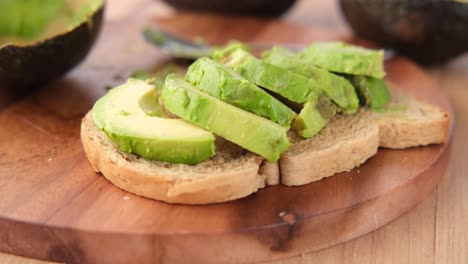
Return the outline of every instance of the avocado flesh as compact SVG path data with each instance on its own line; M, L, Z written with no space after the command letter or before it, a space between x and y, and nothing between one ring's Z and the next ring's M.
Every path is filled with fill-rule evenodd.
M305 103L302 109L299 114L294 120L292 124L292 128L296 131L299 136L306 138L310 138L314 136L320 132L324 128L331 118L335 115L337 111L337 107L324 95L318 96L311 96L309 100Z
M143 81L130 78L126 83L111 90L104 96L96 102L92 110L94 123L109 136L118 146L124 152L137 154L149 160L155 160L173 163L195 164L203 161L213 156L215 152L214 135L181 119L170 119L164 118L164 110L158 103L154 87Z
M230 42L226 45L219 47L215 48L212 52L211 56L214 60L219 61L233 52L238 49L240 49L244 50L248 52L250 51L250 47L246 44L241 42L235 41L231 41L233 42Z
M241 49L237 49L226 57L222 59L223 63L230 67L251 81L263 87L280 95L293 102L304 104L303 108L293 122L292 127L299 135L309 138L318 133L326 124L326 120L321 117L319 106L316 102L319 98L323 97L323 93L315 81L304 76L271 64L261 61L249 53Z
M209 94L225 102L233 105L247 111L268 119L281 125L281 126L289 128L291 122L297 114L278 100L263 90L228 68L208 58L200 58L190 66L185 76L185 80L200 90Z
M11 44L22 46L29 45L41 40L49 38L71 30L87 19L103 5L103 0L81 0L75 1L53 0L4 0L0 2L0 9L3 13L0 17L0 47Z
M305 103L303 108L292 124L293 129L301 136L305 138L310 138L319 133L322 128L326 125L327 121L321 116L320 111L318 111L316 103L316 99L312 99Z
M359 100L355 90L349 81L342 77L341 77L303 61L291 51L282 47L276 46L262 55L262 60L266 62L302 75L312 79L318 84L319 89L327 95L333 103L335 103L341 110L343 112L347 114L351 114L356 112L359 106Z
M271 162L277 161L282 153L288 148L289 142L286 134L287 129L269 120L248 112L224 102L197 89L187 82L182 78L175 75L168 75L162 93L162 101L167 109L178 116L198 126L214 133L244 148L260 155Z
M293 72L265 62L253 56L253 55L242 49L237 49L225 57L219 59L219 61L239 74L248 80L263 88L274 92L294 102L300 103L304 103L313 92L318 90L318 86L314 81Z
M369 106L371 110L376 111L382 111L390 100L390 93L388 88L383 79L379 79L371 77L361 76L346 76L353 84L356 88L360 97L362 102L367 106Z
M322 42L320 43L315 43L298 53L299 58L306 63L312 64L324 69L332 72L356 75L364 75L382 79L385 75L383 67L383 51L376 51L363 48L340 42Z

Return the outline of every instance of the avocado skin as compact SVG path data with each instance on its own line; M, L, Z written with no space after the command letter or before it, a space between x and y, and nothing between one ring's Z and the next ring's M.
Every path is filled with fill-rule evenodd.
M227 0L164 0L169 4L178 9L190 11L215 12L226 14L249 15L270 17L279 16L288 10L297 1L293 0L279 0L275 1L267 0L239 0L235 1Z
M289 127L291 122L296 115L295 112L290 109L285 105L263 90L228 68L208 58L200 58L190 66L185 76L186 80L197 88L223 101L250 112L269 119L285 127Z
M468 2L463 3L459 1L425 0L414 1L410 0L341 0L341 9L346 19L356 35L376 42L383 46L395 48L400 53L424 65L433 65L443 63L454 57L468 51Z
M5 89L15 89L23 92L58 78L80 63L86 56L88 52L94 43L100 31L103 20L104 5L92 15L91 22L85 21L70 31L46 40L35 43L27 46L7 45L0 49L0 88Z
M304 62L291 51L279 46L275 46L270 50L263 53L262 57L263 61L294 72L296 73L312 79L318 84L317 87L329 97L336 105L340 107L343 112L347 114L351 114L356 112L359 106L359 100L355 90L349 81L340 76L334 74L319 68L309 63Z

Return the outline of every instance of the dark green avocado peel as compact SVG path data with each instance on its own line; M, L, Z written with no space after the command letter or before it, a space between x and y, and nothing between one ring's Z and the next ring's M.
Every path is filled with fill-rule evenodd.
M104 0L78 0L74 1L52 0L2 0L0 4L1 15L0 20L0 87L10 89L37 86L59 77L75 66L84 59L94 42L99 32L103 17Z

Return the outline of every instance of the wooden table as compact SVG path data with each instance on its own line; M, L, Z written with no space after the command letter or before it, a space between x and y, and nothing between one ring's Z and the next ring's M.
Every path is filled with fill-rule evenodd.
M463 135L468 135L468 67L468 54L445 65L434 68L428 69L444 90L451 100L455 111L456 118L455 131L451 149L451 159L447 173L439 186L427 199L414 209L383 228L357 239L331 248L272 263L423 263L468 263L468 190L468 162L465 161L468 154L468 142ZM302 0L283 18L289 21L301 24L318 26L345 34L350 33L339 13L335 1L320 0L312 1ZM108 0L107 20L116 20L122 17L145 0ZM0 263L49 263L0 253ZM171 10L161 3L157 3L159 15L170 14Z

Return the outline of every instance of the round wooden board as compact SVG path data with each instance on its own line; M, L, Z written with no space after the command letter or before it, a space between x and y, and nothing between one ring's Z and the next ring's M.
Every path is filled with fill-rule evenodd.
M282 258L328 247L357 237L372 231L388 223L413 207L430 193L444 174L448 157L447 144L401 150L380 149L378 154L357 169L301 187L270 186L246 198L227 203L203 206L172 205L139 197L118 189L94 171L86 159L79 138L80 119L91 107L95 100L106 92L105 87L121 83L135 69L154 69L167 62L169 58L144 43L139 31L152 13L144 9L137 14L124 20L107 24L97 45L87 61L63 79L43 88L26 98L14 101L4 91L0 96L0 237L0 251L47 260L70 262L137 263L253 262ZM188 37L199 35L214 43L222 43L232 38L253 42L306 43L317 40L346 39L332 33L274 21L179 14L175 17L158 19L158 25ZM453 114L449 102L432 79L418 67L403 58L395 58L386 64L388 79L398 87L438 105Z

